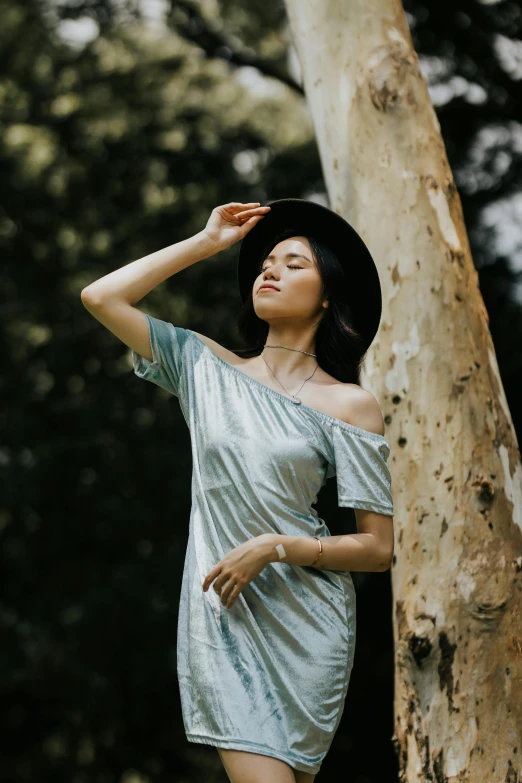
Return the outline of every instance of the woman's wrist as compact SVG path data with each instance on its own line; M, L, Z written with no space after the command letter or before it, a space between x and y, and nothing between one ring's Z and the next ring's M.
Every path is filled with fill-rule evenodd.
M204 229L195 234L193 238L200 244L202 256L201 260L210 256L218 253L227 248L221 245L210 237Z
M290 536L275 534L267 534L266 547L268 562L284 562L295 565L308 566L312 565L319 553L319 543L316 538L308 536ZM318 565L322 562L322 557L318 563Z

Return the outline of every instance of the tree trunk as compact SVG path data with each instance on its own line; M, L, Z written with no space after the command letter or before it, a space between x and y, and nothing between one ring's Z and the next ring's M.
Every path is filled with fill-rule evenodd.
M290 28L301 65L304 86L314 125L331 207L352 222L367 243L378 265L383 291L383 314L380 329L366 360L364 385L379 399L386 420L395 505L395 555L392 569L395 651L395 745L399 759L401 781L516 783L522 780L522 468L518 446L504 392L456 190L436 116L413 47L404 12L398 0L286 0Z

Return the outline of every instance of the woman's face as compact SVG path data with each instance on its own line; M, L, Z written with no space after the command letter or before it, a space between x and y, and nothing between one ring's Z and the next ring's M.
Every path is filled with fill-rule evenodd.
M324 309L322 305L326 298L322 292L323 284L308 241L305 237L288 237L276 245L262 262L262 270L253 283L253 305L257 316L267 322L277 317L287 318L308 319L314 317ZM275 286L278 290L271 288L261 288L265 283Z

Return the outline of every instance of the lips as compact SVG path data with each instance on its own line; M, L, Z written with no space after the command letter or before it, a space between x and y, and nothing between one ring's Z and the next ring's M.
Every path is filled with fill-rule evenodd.
M262 285L258 290L258 292L262 290L266 290L270 289L272 290L279 291L279 289L272 285L268 284L264 285Z

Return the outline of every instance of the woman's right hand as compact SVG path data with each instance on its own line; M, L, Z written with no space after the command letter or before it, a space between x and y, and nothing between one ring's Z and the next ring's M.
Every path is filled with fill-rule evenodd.
M205 228L202 233L206 234L216 246L216 252L227 248L244 238L249 231L269 212L270 206L260 206L260 202L242 203L232 202L227 204L214 208Z

